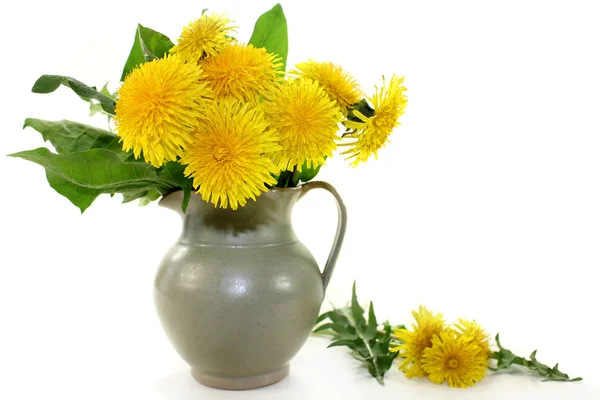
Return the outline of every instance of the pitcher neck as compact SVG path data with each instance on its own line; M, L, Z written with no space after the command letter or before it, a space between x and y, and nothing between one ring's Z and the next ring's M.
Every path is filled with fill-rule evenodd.
M285 189L275 189L260 195L255 201L249 200L245 207L241 207L236 210L216 208L211 204L204 201L199 194L193 194L185 214L182 214L183 220L183 227L179 242L191 245L229 247L244 247L269 246L293 242L297 240L291 221L293 207L302 194L302 190L298 188L287 188ZM174 209L181 196L174 192L161 201L161 205ZM166 203L173 202L173 207ZM169 199L174 194L175 198Z

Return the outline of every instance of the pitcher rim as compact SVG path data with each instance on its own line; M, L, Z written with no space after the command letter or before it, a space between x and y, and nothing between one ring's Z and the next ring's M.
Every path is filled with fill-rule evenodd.
M306 183L302 183L295 187L273 187L268 189L268 191L261 193L275 192L282 191L300 191ZM171 195L178 192L183 192L183 189L178 189L170 192L164 195L163 198ZM196 190L192 190L192 195L197 194L199 195Z
M268 195L270 193L302 193L303 187L306 183L304 183L294 187L272 187L267 191L260 194L257 198L264 195ZM159 205L163 207L170 208L167 204L170 198L175 195L180 195L184 194L182 189L178 189L168 193L163 196L158 202ZM192 198L197 198L198 195L201 199L201 195L194 190L191 191Z

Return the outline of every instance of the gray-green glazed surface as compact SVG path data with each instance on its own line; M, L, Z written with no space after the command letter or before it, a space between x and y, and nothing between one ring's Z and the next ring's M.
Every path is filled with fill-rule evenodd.
M345 230L345 210L338 195L330 185L315 181L299 188L273 190L262 195L236 211L217 208L203 201L199 195L193 195L186 213L183 217L184 225L180 238L163 259L156 276L154 298L159 317L166 333L178 353L192 368L192 375L202 384L225 389L249 389L274 383L284 378L289 370L288 362L299 350L308 337L315 323ZM332 192L338 201L340 220L334 246L323 275L309 250L297 239L291 225L292 207L302 195L312 188L323 188ZM176 192L164 198L161 205L180 211L181 192Z

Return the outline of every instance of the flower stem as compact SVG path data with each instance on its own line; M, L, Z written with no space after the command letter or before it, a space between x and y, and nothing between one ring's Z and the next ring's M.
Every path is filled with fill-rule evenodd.
M298 169L298 165L295 165L290 178L290 183L289 181L288 187L296 187L296 183L299 172Z
M292 187L296 187L295 183L299 172L298 171L297 165L295 165L293 170L291 171L286 170L281 172L276 187L283 188Z
M289 171L285 170L287 171L282 171L278 178L278 182L276 186L276 187L281 188L286 188L289 181L291 175L291 171Z

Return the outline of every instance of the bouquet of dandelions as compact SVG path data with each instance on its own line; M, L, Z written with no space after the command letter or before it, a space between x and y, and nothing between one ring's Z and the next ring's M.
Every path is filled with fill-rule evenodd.
M184 211L194 190L217 207L236 209L273 187L293 187L313 179L328 157L332 157L337 146L346 146L342 153L355 165L365 161L386 143L407 103L403 78L393 76L367 100L355 79L339 66L329 62L305 61L286 74L287 42L287 25L281 6L277 5L258 19L248 44L238 42L233 35L236 28L226 16L207 12L184 28L176 46L163 34L139 25L133 46L122 75L122 84L113 95L105 87L100 91L70 77L44 74L31 89L37 93L51 93L62 84L90 103L91 111L108 114L115 133L70 121L46 121L28 118L24 126L36 129L54 146L56 153L43 148L11 154L44 166L49 185L83 211L102 193L122 193L124 203L139 199L142 206L176 190L184 190L182 207Z

